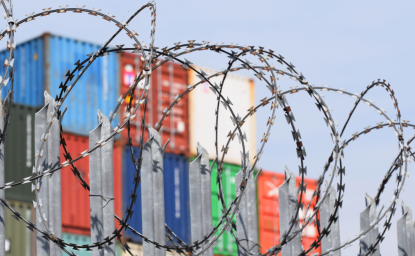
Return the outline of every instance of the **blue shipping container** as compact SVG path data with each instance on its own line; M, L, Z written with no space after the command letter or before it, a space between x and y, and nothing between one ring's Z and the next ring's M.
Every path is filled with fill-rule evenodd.
M190 243L190 212L189 199L188 176L188 160L185 156L167 153L165 153L163 162L164 174L165 211L165 220L170 229L182 240L186 243ZM134 188L133 180L135 171L134 165L131 160L129 148L125 148L124 152L123 167L123 208L130 207L130 195ZM142 234L141 185L137 187L137 200L133 207L133 217L128 222L130 226ZM135 242L142 242L142 239L129 231L124 231L124 235ZM139 155L140 149L134 147L134 152L135 156Z
M44 106L44 91L46 90L54 97L60 93L60 84L66 81L66 75L68 71L72 71L76 66L74 65L78 60L82 61L88 58L87 54L100 50L100 45L85 42L69 38L49 34L46 34L16 46L15 63L14 102L26 105L37 106ZM64 131L86 136L98 124L97 117L98 108L107 116L115 107L119 96L118 57L114 52L106 56L98 58L81 77L64 102L63 107L68 107L62 123ZM1 51L0 56L3 60L8 56L8 51ZM10 86L2 90L2 98L6 96ZM1 68L0 72L4 75L5 68ZM77 71L73 80L77 77L79 71Z
M40 37L21 44L17 45L15 52L15 57L14 66L15 70L14 85L14 102L19 104L37 107L42 105L44 101L43 93L44 75L44 63L43 38ZM4 63L5 59L9 59L9 51L4 50L0 52L0 62ZM2 87L2 99L4 99L11 87L11 82L10 80L6 87ZM3 77L7 68L0 65L0 73ZM8 72L7 78L10 73L10 67Z

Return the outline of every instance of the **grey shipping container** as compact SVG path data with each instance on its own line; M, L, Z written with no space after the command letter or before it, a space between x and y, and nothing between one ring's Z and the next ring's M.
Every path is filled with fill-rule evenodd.
M74 65L78 60L83 61L90 57L86 55L101 49L101 45L89 43L65 37L45 33L39 37L17 45L15 55L14 103L38 107L44 105L44 91L46 90L54 97L60 94L60 84L66 81L68 71L72 71L76 66ZM80 135L87 135L98 124L97 117L98 108L107 116L115 108L119 93L118 73L119 65L118 56L113 52L108 55L97 59L82 76L70 93L63 105L69 107L62 122L64 131ZM0 54L0 62L8 57L8 52L4 49ZM11 85L2 88L2 98L6 97ZM4 74L5 68L0 68L0 73ZM74 75L78 75L79 69Z
M165 215L165 219L166 223L170 228L180 239L186 243L190 243L190 214L188 176L188 158L184 156L165 152L163 160L164 175ZM130 206L130 196L131 192L134 188L133 182L135 170L134 164L131 160L129 148L125 148L123 154L123 208L125 209ZM141 193L141 183L137 189L137 199L132 209L134 212L132 217L128 221L129 225L140 233L142 232L142 216ZM134 235L129 229L123 232L125 237L132 241L142 243L141 237ZM140 149L134 146L134 156L139 155Z
M31 176L34 163L35 148L34 147L34 129L35 113L40 109L35 107L14 104L11 111L12 119L6 131L5 150L5 182L20 181L24 178ZM5 190L5 195L6 199L19 201L30 202L35 199L35 194L31 190L31 183L21 185Z
M22 221L18 221L14 218L12 216L13 213L10 210L6 209L5 224L6 222L6 239L5 243L6 247L6 256L26 256L35 255L35 244L36 242L35 233L26 228L26 224ZM35 213L32 204L28 203L13 201L9 201L9 205L14 209L21 213L24 219L35 222Z

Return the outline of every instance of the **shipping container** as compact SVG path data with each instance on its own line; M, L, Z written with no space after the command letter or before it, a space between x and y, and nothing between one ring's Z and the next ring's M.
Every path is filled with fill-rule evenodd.
M13 213L9 209L5 209L6 237L5 244L6 252L6 256L29 256L34 255L35 249L36 238L35 233L26 228L26 224L22 220L17 221L16 219L12 217ZM35 212L32 204L23 202L13 201L9 201L9 205L15 210L22 214L22 217L29 221L35 223Z
M182 93L187 89L188 73L181 65L171 62L167 62L159 68L152 72L150 82L151 86L148 97L146 120L146 125L151 125L153 128L158 123L163 115L163 110L169 107L175 96ZM177 154L188 154L189 148L188 100L189 98L185 97L178 102L164 121L160 131L163 144L169 139L169 143L165 152ZM137 73L142 71L141 55L126 53L120 55L121 75L120 81L121 95L123 95L127 92ZM141 111L137 112L137 116L131 123L131 138L134 146L138 146L141 134L141 121L144 111L143 107L139 107ZM121 113L122 118L124 117L131 98L124 101ZM128 138L127 129L125 129L122 134L124 140ZM141 95L142 90L137 88L134 96ZM146 132L145 140L148 140L148 133Z
M73 175L72 169L68 167L61 170L62 216L62 226L63 232L84 235L90 235L90 202L89 191L83 188L78 178ZM122 179L121 174L122 163L121 148L116 141L114 144L113 157L114 185L114 204L115 214L122 218L121 199L121 183ZM67 133L64 133L63 136L67 145L66 148L73 158L77 157L80 153L89 148L88 141L89 143L88 137L81 136ZM81 173L81 177L89 184L89 158L87 157L75 162L76 169ZM61 160L64 161L64 151L61 145ZM118 227L118 221L115 221L116 227Z
M44 103L43 90L44 92L44 41L42 37L39 37L17 45L15 52L14 65L15 72L14 83L14 95L13 99L14 103L38 107ZM0 52L0 59L3 63L5 59L9 59L9 51L4 50ZM6 97L11 85L11 81L10 80L7 86L2 88L2 100ZM0 67L0 73L3 75L6 69L2 64Z
M225 163L223 164L222 183L223 193L225 201L226 206L229 207L231 203L235 198L235 177L237 173L241 170L241 166ZM215 164L212 170L211 180L212 202L212 211L213 225L216 226L221 219L223 206L221 202L218 198L218 184L216 183L217 177L217 165ZM238 253L236 241L230 232L224 232L219 239L219 243L214 247L214 255L226 255L230 256L237 255ZM236 224L236 218L234 217L232 221ZM213 163L210 161L210 165Z
M63 233L62 238L66 243L71 243L79 245L90 244L91 244L91 238L90 236L80 235L68 233ZM70 252L72 252L79 256L91 256L91 252L90 251L86 251L86 249L72 250L72 248L67 246L68 247L64 247ZM121 246L117 241L116 244L116 256L120 256L123 255L122 252L120 245ZM68 255L64 252L62 252L62 255L64 256Z
M88 58L87 54L98 51L102 46L69 38L45 33L39 37L17 45L15 59L15 69L14 102L32 106L39 107L44 104L44 93L46 89L53 98L60 93L60 83L66 81L66 75L68 71L72 71L76 66L74 65L78 60L82 61ZM99 57L82 76L70 93L63 105L69 107L62 122L64 131L86 136L98 124L97 117L98 108L107 116L115 107L119 96L118 79L118 57L115 53L111 53L107 56ZM9 54L5 50L0 53L0 58L5 59ZM3 100L10 88L10 85L2 90ZM0 72L4 74L5 68L1 68ZM80 72L76 71L75 77Z
M20 181L24 178L32 175L32 170L35 160L34 156L35 154L34 131L35 113L40 109L34 107L14 104L11 111L12 117L10 124L7 128L6 132L5 149L5 179L6 183L14 181L16 182ZM35 194L31 190L31 183L18 186L5 190L5 195L6 199L32 203L31 202L35 199Z
M189 147L191 155L195 156L198 142L207 150L211 159L214 159L216 155L215 142L215 133L216 117L215 113L217 105L217 97L210 88L209 83L205 81L189 93L189 121L190 143ZM235 115L239 115L241 118L248 114L248 110L253 106L255 97L253 80L233 73L228 73L223 87L222 94L232 102L232 109ZM227 110L220 103L218 125L218 146L220 151L222 147L226 145L228 138L228 133L236 127L230 118L231 112ZM245 142L246 151L248 151L253 155L256 151L256 133L255 114L246 119L241 128L243 133L246 133L247 142ZM229 150L225 157L224 162L241 165L241 154L242 148L236 137L229 145ZM200 81L193 70L189 69L189 84L194 84ZM218 71L209 68L193 66L198 71L202 70L210 76ZM224 78L221 75L210 79L212 85L216 82L219 86ZM223 156L219 151L220 157Z
M266 171L262 171L259 177L257 186L258 190L258 205L259 227L259 240L262 248L261 252L265 254L266 250L280 242L280 231L279 210L278 197L279 187L285 182L285 174ZM300 221L303 217L307 206L311 203L311 207L307 214L311 214L316 202L315 198L311 201L312 196L317 186L317 181L305 177L305 184L307 184L306 192L303 199L304 205L304 211L300 209L299 215ZM305 249L308 249L313 242L317 239L318 235L317 228L313 225L309 225L304 230L302 240L302 244ZM321 247L316 250L312 250L308 255L321 252ZM296 181L297 188L298 187L302 178L297 176Z
M168 153L165 153L163 161L164 175L165 212L165 221L172 231L182 240L188 244L190 241L190 214L188 182L188 160L185 156ZM123 189L123 210L130 206L130 195L134 188L133 180L135 171L134 165L131 160L129 148L124 148ZM130 226L142 234L142 217L141 194L141 183L137 189L137 198L132 210L134 211L133 216L128 222ZM130 230L126 230L123 235L131 241L138 242L142 242L141 238L133 234ZM137 158L140 152L140 148L134 148L134 154Z
M128 242L127 244L130 248L131 253L135 256L144 256L143 253L143 245L141 244ZM176 256L183 255L176 252L166 252L166 256ZM124 251L122 251L121 256L132 256L126 250Z

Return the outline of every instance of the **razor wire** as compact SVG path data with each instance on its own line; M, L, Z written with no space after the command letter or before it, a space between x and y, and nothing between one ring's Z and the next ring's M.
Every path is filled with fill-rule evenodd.
M230 232L235 238L239 248L251 255L275 255L291 240L302 233L306 226L314 223L318 227L319 235L309 249L303 249L301 256L320 246L321 239L329 234L331 224L337 221L336 214L342 206L342 199L345 189L343 178L346 169L342 164L343 150L350 142L371 131L388 125L393 128L398 139L401 149L382 182L375 199L378 205L380 195L394 171L399 170L396 189L390 204L384 212L380 211L376 223L371 223L369 229L362 231L354 238L327 252L323 252L322 255L344 248L372 230L386 216L385 228L370 247L367 255L374 251L377 244L383 241L386 230L390 228L392 216L396 209L396 202L403 188L407 171L408 152L413 156L409 146L413 138L406 145L403 136L403 127L415 127L407 121L402 124L399 107L393 91L385 81L374 82L360 95L350 93L345 90L325 87L316 87L308 82L302 74L297 72L294 65L285 61L284 57L262 47L218 44L200 43L190 40L186 43L175 43L173 47L158 48L154 46L156 19L156 7L154 2L146 4L136 12L125 22L118 22L112 14L105 15L95 8L91 10L80 6L73 8L62 6L58 9L45 8L42 12L30 14L19 22L13 20L11 0L9 10L1 0L8 23L7 30L0 35L2 39L8 32L10 41L8 44L9 58L5 60L6 70L1 83L6 85L11 78L11 89L5 101L9 104L0 141L4 143L6 127L9 122L13 97L14 57L15 42L14 33L17 27L35 19L52 14L69 12L82 13L101 17L105 20L114 23L119 29L103 46L99 51L89 54L85 60L76 62L73 70L67 73L67 79L58 87L62 90L56 97L57 107L42 138L41 146L36 150L36 163L33 174L19 182L10 182L0 187L3 190L24 184L35 182L33 186L36 194L36 206L40 205L38 191L38 179L70 166L84 188L89 190L89 186L82 178L74 163L87 156L106 143L126 128L128 132L127 142L136 171L134 179L135 186L130 197L131 201L124 218L115 216L121 225L121 229L115 229L112 236L92 245L78 245L67 243L53 234L43 218L42 223L46 230L42 230L33 223L23 218L21 214L11 208L5 199L1 198L2 203L15 214L15 218L23 220L29 229L42 233L45 239L52 241L68 254L73 255L64 248L69 247L75 250L82 248L89 250L93 248L101 249L104 245L117 238L132 256L129 246L121 240L121 231L128 228L143 239L143 241L168 250L175 250L180 253L191 252L195 255L201 255L209 248L215 245L219 237L225 232ZM166 235L170 241L177 240L179 244L165 245L151 240L136 231L128 225L128 221L133 215L132 211L139 183L146 122L147 99L150 88L149 79L153 71L169 61L175 61L196 73L200 81L188 86L186 90L176 96L155 126L157 132L162 126L164 121L178 102L190 92L202 83L207 82L217 97L215 132L216 160L212 163L217 165L218 174L217 179L219 199L223 209L223 214L218 224L200 241L195 241L191 244L185 244L166 224ZM136 77L127 92L119 98L117 105L108 118L113 121L121 105L127 97L134 98L137 85L143 80L141 95L136 95L136 101L130 100L124 121L116 126L109 137L102 139L96 147L82 152L79 157L73 159L67 148L61 130L61 144L64 150L65 161L57 168L45 170L39 169L39 163L48 132L53 122L60 120L65 116L59 110L70 92L80 78L97 58L113 53L120 53L130 51L142 54L144 64L143 69ZM299 170L301 181L298 193L299 198L287 232L282 235L281 242L268 249L266 254L253 254L243 247L235 235L232 220L238 213L238 207L245 189L247 182L253 182L258 177L253 175L254 168L261 157L275 120L276 110L280 105L288 124L291 128L297 155L300 160ZM330 128L334 146L325 165L311 200L315 197L318 202L314 208L312 214L307 214L310 204L306 208L301 227L295 231L294 224L298 221L299 211L304 207L302 200L306 187L304 179L307 171L305 164L306 153L299 130L296 128L294 114L284 94L305 91L315 100L318 109L322 111L325 122ZM258 79L264 82L272 96L264 99L256 107L252 106L243 118L233 111L231 100L222 94L228 73L235 72L240 70L251 70ZM241 143L242 153L241 163L243 176L241 184L236 184L240 193L230 204L226 205L223 190L221 173L223 169L222 164L229 149L229 145L236 135ZM246 137L242 131L242 127L246 119L253 115L259 108L264 107L271 102L271 114L267 121L268 128L261 141L261 146L253 159L252 167L248 168L249 155L245 147ZM374 108L377 112L385 117L388 123L370 127L359 133L355 133L351 139L340 143L340 139L355 109L361 101ZM335 121L328 106L317 91L318 90L333 91L356 98L356 103L340 133L335 128ZM187 54L204 50L225 54L230 60L226 69L209 76L203 70L197 71L189 60L178 58ZM390 92L397 110L398 121L390 119L382 109L363 97L370 89L379 84ZM127 24L145 8L151 10L152 21L151 42L148 48L137 40L138 33L129 31ZM330 217L328 225L321 230L317 215L319 208L327 195L336 175L341 177L337 187L338 193L335 205L334 214ZM227 143L220 148L218 144L219 112L221 104L230 114L235 128L229 132ZM141 122L140 155L136 158L133 151L130 133L130 122L142 107L144 114ZM135 43L133 48L125 48L118 44L116 49L109 49L108 45L123 29ZM285 75L305 87L282 92L277 85L278 75ZM240 58L249 53L263 63L260 67ZM333 163L327 188L321 192L324 177ZM288 70L277 69L269 62L269 58L274 58ZM218 76L223 76L222 82L218 86L209 80ZM42 215L42 207L35 207L38 212ZM203 250L199 249L202 244L208 245ZM270 73L269 80L263 70ZM9 79L5 78L9 71ZM240 63L242 66L233 66Z

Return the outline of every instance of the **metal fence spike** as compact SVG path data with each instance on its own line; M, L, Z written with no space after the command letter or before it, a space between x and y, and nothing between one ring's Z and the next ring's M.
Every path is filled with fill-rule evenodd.
M197 146L197 153L198 155L194 161L189 164L189 184L190 206L191 228L191 241L201 240L204 238L204 234L211 232L212 222L211 187L211 172L212 170L209 165L209 156L207 151L198 143ZM213 256L213 246L204 253L208 256Z
M365 232L376 219L376 204L375 200L370 197L367 194L365 198L367 201L367 206L365 210L360 213L360 230ZM360 249L364 256L367 253L376 240L378 233L378 229L377 227L372 229L366 234L366 236L361 238L360 241ZM379 243L376 247L376 251L371 254L375 256L380 256Z
M279 188L279 201L280 223L280 233L284 233L288 231L289 225L290 220L294 217L295 213L295 209L297 204L298 197L296 185L296 178L294 174L285 165L285 181ZM301 252L301 236L295 236L287 245L282 248L281 252L281 256L290 256L299 255ZM294 230L298 229L299 225L298 221L294 220L295 222L294 226ZM284 237L282 235L281 239Z
M320 212L320 221L322 227L327 227L329 220L330 216L334 214L336 197L336 192L334 187L330 187L329 192L327 196L321 205ZM326 252L330 248L338 248L340 245L340 240L339 221L331 223L330 229L330 233L322 238L321 242L321 246L322 252ZM331 253L331 255L337 256L341 256L341 252L342 251L338 250Z

